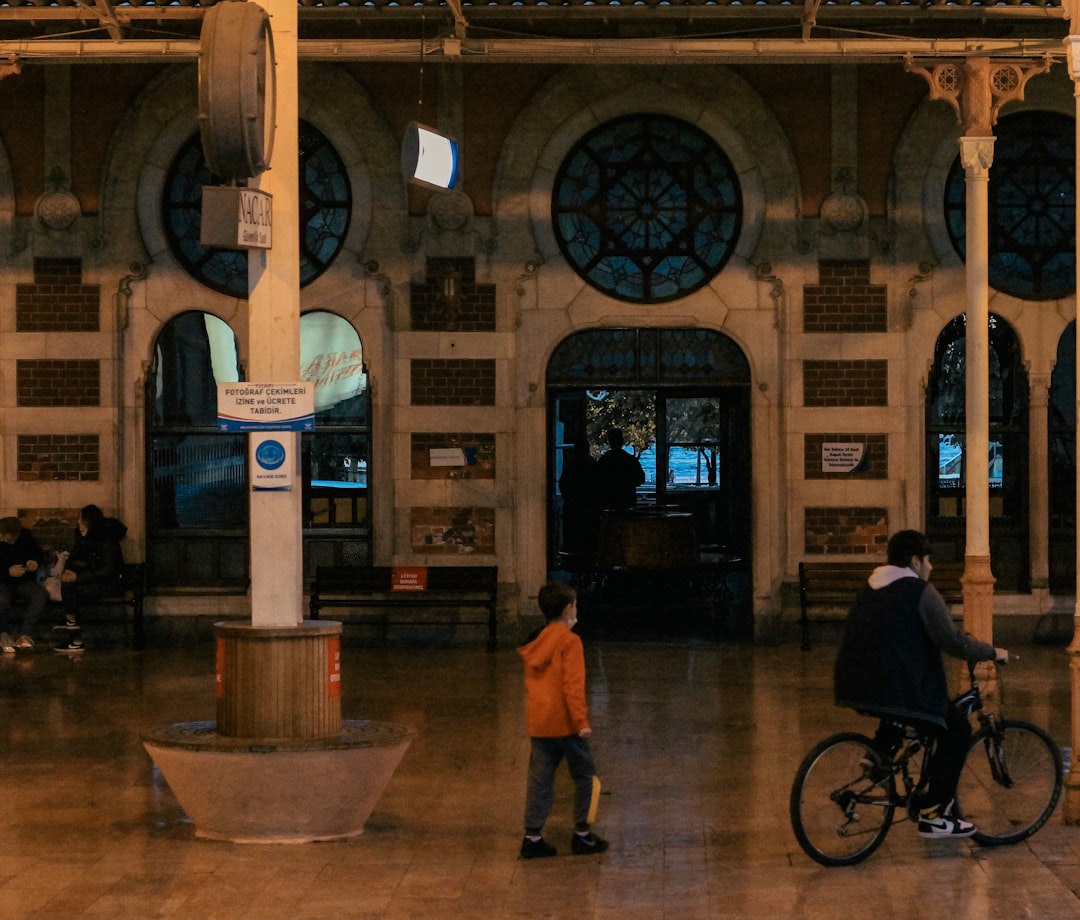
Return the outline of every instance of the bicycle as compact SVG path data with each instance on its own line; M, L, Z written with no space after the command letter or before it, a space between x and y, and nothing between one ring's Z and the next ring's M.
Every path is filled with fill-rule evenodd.
M814 860L827 867L852 865L866 859L882 845L899 809L902 820L918 821L917 797L921 792L932 745L927 735L897 721L904 737L892 757L883 757L865 734L844 731L821 740L804 758L795 775L789 802L790 820L800 847ZM1034 724L985 712L973 665L969 665L971 688L953 701L967 717L976 713L978 722L956 791L955 812L979 828L972 838L984 846L1011 844L1028 838L1046 823L1057 805L1064 784L1061 756L1049 734Z

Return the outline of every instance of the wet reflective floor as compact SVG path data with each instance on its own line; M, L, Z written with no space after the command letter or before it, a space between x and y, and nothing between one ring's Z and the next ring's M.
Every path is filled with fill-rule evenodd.
M513 649L344 648L344 718L400 722L418 733L361 836L347 842L291 845L239 845L201 840L140 744L140 733L159 724L214 718L212 644L138 652L93 646L78 660L38 651L0 659L0 920L171 918L182 920L437 920L485 918L735 920L905 918L1080 918L1080 827L1064 826L1059 813L1032 839L1012 847L985 849L970 841L926 841L906 822L895 825L880 852L856 867L825 870L799 851L787 815L790 781L803 754L819 738L838 729L871 727L866 720L831 705L830 686L834 645L811 649L700 643L630 644L592 638L586 644L595 752L605 791L596 828L612 845L603 857L569 856L570 785L561 774L555 810L544 834L561 850L557 858L522 862L518 857L527 755L519 661ZM1036 721L1066 745L1069 734L1068 658L1062 647L1031 646L1004 673L1006 714Z

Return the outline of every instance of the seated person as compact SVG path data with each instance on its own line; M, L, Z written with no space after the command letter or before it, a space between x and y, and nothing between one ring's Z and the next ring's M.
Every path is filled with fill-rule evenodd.
M65 624L58 628L68 630L68 638L54 649L62 653L82 652L83 644L81 630L78 625L78 612L81 603L116 594L119 590L123 560L120 541L126 533L127 527L115 518L107 518L98 506L90 504L81 510L74 541L61 576L62 601L65 613Z
M38 622L48 598L45 588L38 581L38 572L44 561L44 553L32 534L24 528L16 517L0 518L0 651L10 655L17 649L33 649ZM24 610L21 634L13 640L10 632L11 612L14 604L20 604Z

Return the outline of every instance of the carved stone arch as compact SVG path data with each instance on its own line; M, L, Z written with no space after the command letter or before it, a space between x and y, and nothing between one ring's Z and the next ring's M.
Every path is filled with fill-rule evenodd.
M6 147L0 142L0 252L9 253L15 251L16 230L15 225L16 215L14 182L10 159Z
M141 252L154 264L175 265L161 224L160 207L166 176L177 150L197 131L197 88L189 68L175 67L162 72L140 95L112 138L106 160L101 235L105 244L129 256ZM405 192L400 179L399 152L391 130L362 87L342 69L319 64L302 67L300 114L326 136L346 165L353 194L353 216L343 248L357 255L370 245L393 245L395 252L404 233ZM373 218L376 200L384 206L378 221ZM399 208L385 208L385 201L399 200ZM386 219L400 213L400 220Z
M536 251L545 260L559 257L559 249L551 228L550 201L555 174L571 147L589 130L621 115L653 111L686 120L714 138L730 159L738 175L744 198L743 227L734 255L748 261L765 241L790 248L790 241L765 239L769 233L788 232L799 217L798 171L795 156L778 122L758 95L737 74L725 68L686 72L666 72L658 79L654 71L627 67L603 69L600 85L594 68L574 67L562 72L539 91L509 132L516 142L502 151L495 186L495 210L501 216L520 209L527 189L529 225L500 219L500 249L514 253Z
M382 260L398 254L407 231L407 191L401 176L400 145L389 125L364 88L344 70L325 64L307 64L300 69L300 117L314 124L333 145L345 164L352 185L353 214L344 249L359 256L362 252ZM340 258L325 274L330 275L348 261Z

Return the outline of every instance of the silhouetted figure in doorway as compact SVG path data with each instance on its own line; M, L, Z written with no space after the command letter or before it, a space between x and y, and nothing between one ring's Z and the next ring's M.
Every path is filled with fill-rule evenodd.
M623 449L624 439L621 430L612 428L607 434L609 449L600 458L597 463L600 497L604 508L615 509L632 509L637 503L637 487L645 483L645 473L637 458Z
M592 457L586 438L580 438L575 441L573 451L565 456L563 471L558 482L563 500L563 548L567 553L587 560L595 556L599 539L602 505L598 491L597 461Z

